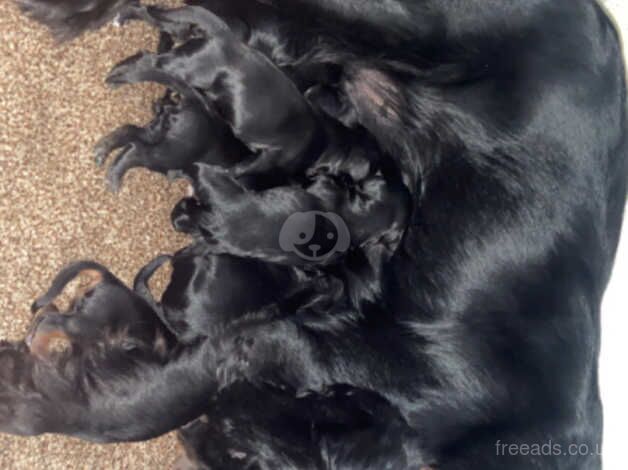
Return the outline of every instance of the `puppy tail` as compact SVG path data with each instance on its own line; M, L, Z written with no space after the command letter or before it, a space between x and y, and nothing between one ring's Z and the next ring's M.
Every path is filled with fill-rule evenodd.
M139 271L134 280L133 287L134 292L141 297L152 306L156 306L157 304L148 285L150 279L161 266L172 259L172 255L160 255L151 261Z
M108 269L100 264L93 261L78 261L67 266L58 273L52 282L51 286L47 292L35 300L31 306L31 312L35 313L44 307L52 303L57 296L61 294L67 285L83 271L95 271L108 280L115 279Z
M135 0L15 0L22 11L28 16L48 27L57 39L63 41L71 39L88 30L97 29L114 18L121 8Z

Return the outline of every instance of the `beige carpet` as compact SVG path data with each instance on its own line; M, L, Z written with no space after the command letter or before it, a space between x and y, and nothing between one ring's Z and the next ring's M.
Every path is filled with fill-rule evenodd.
M9 0L0 1L0 338L21 338L29 321L29 304L44 290L58 269L70 260L90 258L103 262L128 283L144 263L160 252L169 252L186 242L169 228L169 211L184 191L179 187L171 187L160 177L138 169L129 173L125 187L120 195L114 197L105 190L102 171L92 163L91 148L99 136L128 121L142 123L149 115L151 99L158 94L158 87L138 86L109 91L103 84L104 75L113 64L141 48L154 48L156 33L138 24L121 29L111 27L62 46L57 45L43 29L20 16ZM77 440L52 436L26 439L0 436L0 470L105 469L169 469L177 449L173 436L141 444L108 446L83 443Z

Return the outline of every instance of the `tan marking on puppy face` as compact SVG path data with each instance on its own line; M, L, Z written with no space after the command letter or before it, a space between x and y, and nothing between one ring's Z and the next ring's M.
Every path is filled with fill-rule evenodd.
M53 354L66 351L71 348L71 340L63 330L53 330L52 331L40 332L36 332L32 339L29 347L31 354L42 360L48 360Z

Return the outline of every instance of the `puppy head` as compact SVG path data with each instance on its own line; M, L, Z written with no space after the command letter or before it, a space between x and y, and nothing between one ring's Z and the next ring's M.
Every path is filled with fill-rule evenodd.
M140 350L128 347L128 337L114 339L108 331L103 331L96 341L54 352L46 350L39 337L54 335L73 341L75 340L64 328L55 332L54 327L63 328L57 309L46 307L39 314L31 328L32 338L39 345L29 347L26 341L12 342L0 341L0 432L26 436L38 435L44 433L58 433L71 434L76 432L76 426L84 426L85 415L91 411L89 407L90 400L100 403L99 396L117 397L116 393L120 393L119 386L126 383L135 368L145 364L149 367L162 365L165 359L158 346ZM97 431L96 439L108 439ZM96 425L99 418L95 417L91 424Z
M293 253L303 260L319 263L324 263L332 259L336 255L346 252L350 245L350 235L347 225L341 217L331 212L312 211L296 213L290 216L284 223L280 232L279 243L282 250Z
M217 165L211 165L203 163L194 163L183 177L187 179L190 184L190 190L187 197L179 201L171 213L171 221L175 230L197 237L205 236L210 237L210 233L201 230L201 224L204 214L210 214L213 206L228 205L245 193L243 186L234 179L229 170Z
M200 202L195 197L187 197L182 199L176 204L171 213L171 222L174 229L178 232L187 234L196 237L201 237L201 233L198 222L198 217L203 210L204 210Z
M89 348L95 345L102 348L141 349L145 350L155 348L161 351L166 347L167 337L165 329L152 309L141 297L127 287L104 267L92 262L78 262L64 269L56 276L49 291L34 302L33 309L37 313L31 326L26 341L32 353L40 359L49 359L57 354L59 345L64 349ZM57 306L74 280L79 282L72 295L67 308L61 312Z

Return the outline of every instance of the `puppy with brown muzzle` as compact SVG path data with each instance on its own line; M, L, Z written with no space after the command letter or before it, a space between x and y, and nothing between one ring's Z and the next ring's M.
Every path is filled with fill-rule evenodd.
M97 263L89 261L80 261L72 264L65 268L55 277L49 290L32 304L32 310L36 316L26 340L31 352L40 358L47 358L51 353L50 346L53 341L58 340L66 341L74 347L86 348L103 339L117 342L128 350L144 349L148 346L152 350L166 352L172 344L172 338L159 323L152 308L139 296L129 289L104 267ZM60 312L54 300L62 294L70 282L81 278L87 278L65 312Z
M4 432L23 435L33 435L50 432L67 434L97 441L107 441L120 438L126 433L152 433L156 423L139 420L129 428L124 415L114 412L115 408L129 400L127 388L141 377L147 377L164 367L170 356L178 354L177 342L149 305L100 264L88 260L72 264L64 269L55 277L49 290L35 301L32 308L37 312L25 341L14 343L3 342L0 349L0 429ZM70 282L82 278L86 279L72 300L68 309L61 312L54 303ZM160 416L167 426L171 426L167 417Z
M218 419L210 434L192 435L205 431L203 419L186 426L182 436L189 454L197 456L195 465L204 465L214 442L236 439L238 448L247 449L246 459L259 459L252 452L255 445L272 437L275 427L291 419L304 432L291 435L295 444L314 448L337 432L350 432L374 425L370 408L350 397L353 407L347 408L347 401L338 402L334 393L315 394L293 401L294 391L287 393L282 389L258 391L250 385L215 375L229 357L229 349L219 338L222 332L233 338L233 325L260 321L263 315L273 315L273 310L262 305L276 300L279 291L269 292L271 281L241 287L230 297L212 284L223 288L235 278L242 283L247 280L254 284L258 275L273 274L272 282L296 282L295 278L279 273L284 267L255 267L257 261L213 256L204 259L202 248L193 246L173 257L175 276L160 305L169 318L184 314L180 322L184 339L193 333L201 340L182 348L158 319L148 302L126 287L105 268L94 262L81 262L68 266L56 276L50 289L32 305L38 312L25 342L0 344L0 430L14 434L33 435L52 432L70 435L98 442L143 440L180 427L204 413ZM238 428L224 428L224 417L217 413L216 402L232 404L239 399L250 401L260 392L274 405L261 415L265 419L255 424L261 435L254 441L247 427L238 421ZM79 277L88 278L67 310L61 313L53 302L70 282ZM160 257L147 265L136 277L135 288L145 292L150 275L170 257ZM300 295L274 310L275 316L296 307ZM53 340L64 340L70 347L60 350L53 349ZM235 304L240 306L242 318L231 318ZM239 451L229 456L229 449L219 449L240 464ZM210 316L202 305L211 302L216 310ZM309 431L314 425L320 429L314 440ZM242 408L242 417L251 412L251 407ZM316 463L305 454L302 462ZM239 304L232 302L235 295L242 297ZM193 318L204 311L206 319ZM399 429L404 429L403 422L396 418ZM311 301L304 309L311 310L315 302ZM305 404L309 411L305 416L301 408ZM263 307L254 313L255 302ZM329 289L319 298L329 298ZM255 301L251 299L252 292L259 293ZM206 326L211 322L217 324L213 329ZM270 459L280 458L281 451ZM299 457L297 448L292 456Z

